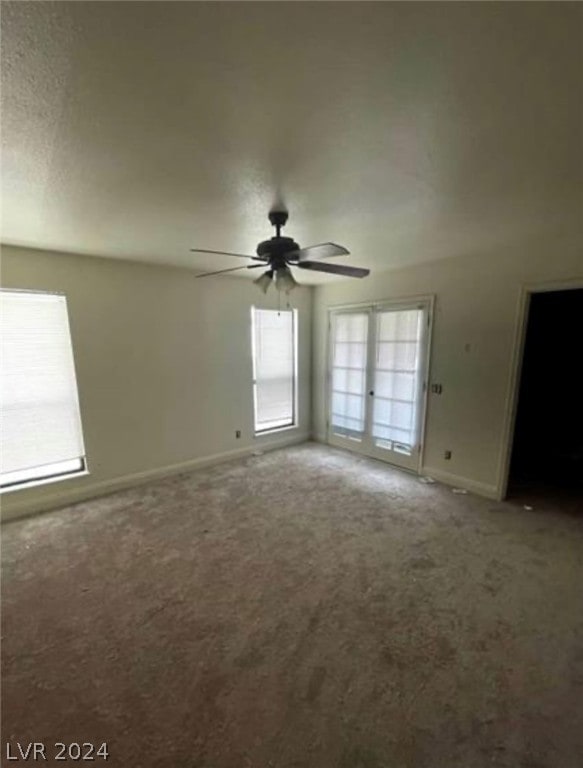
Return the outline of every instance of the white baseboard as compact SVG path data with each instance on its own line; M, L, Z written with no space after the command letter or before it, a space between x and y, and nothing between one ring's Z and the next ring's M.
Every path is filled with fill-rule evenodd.
M450 486L462 488L484 497L492 499L499 499L499 492L497 486L473 480L469 478L426 466L421 469L421 475L431 477L437 481Z
M499 500L501 495L497 486L485 483L430 467L423 467L420 474L429 476L440 482L450 486L462 488L484 497ZM313 433L311 439L316 442L325 444L328 442L325 433ZM359 458L362 455L358 454Z
M67 506L138 486L148 482L241 458L251 456L257 451L265 452L305 442L311 438L307 432L279 439L263 441L254 445L194 459L176 464L110 479L57 493L31 499L17 500L3 503L2 517L2 524L25 517Z

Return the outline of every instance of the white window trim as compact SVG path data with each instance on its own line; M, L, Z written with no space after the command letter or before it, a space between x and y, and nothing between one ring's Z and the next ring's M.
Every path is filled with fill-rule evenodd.
M84 460L82 469L77 470L70 472L48 476L45 478L38 478L34 480L20 482L12 485L7 485L1 488L0 493L4 495L25 489L29 489L63 481L70 480L90 475L86 460Z
M290 431L299 429L299 425L296 423L285 426L273 428L266 430L259 431L254 433L254 438L259 439L266 436Z

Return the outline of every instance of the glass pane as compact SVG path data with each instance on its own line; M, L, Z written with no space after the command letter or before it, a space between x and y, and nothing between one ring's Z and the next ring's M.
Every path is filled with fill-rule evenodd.
M340 313L333 316L332 339L333 350L332 359L331 423L334 434L361 440L365 428L367 347L368 339L368 313Z
M335 366L354 368L362 370L366 368L366 343L360 342L337 342L334 346L334 356L333 365Z
M334 391L339 391L354 394L361 394L364 390L364 371L338 367L334 369L332 373L333 379L332 386Z
M349 395L333 392L332 397L332 413L341 416L345 416L354 419L360 420L364 419L364 398L359 395Z
M419 415L419 399L421 368L421 344L424 312L420 309L408 310L386 310L377 313L376 369L375 374L372 434L377 446L410 455L417 442Z
M402 442L408 445L411 445L411 433L409 430L401 429L383 424L373 423L373 428L374 436L390 440L394 440Z
M374 420L381 424L389 424L400 429L411 430L413 426L414 407L412 403L406 403L375 397Z
M382 371L377 371L375 386L375 394L378 396L391 398L413 402L415 398L415 373L389 373Z
M377 360L378 368L382 370L395 371L407 371L414 372L417 364L417 359L418 345L414 342L407 342L389 341L391 342L380 341L377 345Z
M348 313L349 314L335 316L335 342L358 342L366 344L368 335L368 315L364 314Z
M391 310L379 313L378 318L378 322L377 341L391 341L398 340L415 342L417 339L419 316L420 310Z

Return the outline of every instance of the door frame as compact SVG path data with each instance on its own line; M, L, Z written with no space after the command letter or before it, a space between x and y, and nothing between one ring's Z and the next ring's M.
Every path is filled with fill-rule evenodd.
M326 365L324 405L325 409L326 443L340 448L331 441L330 408L330 388L332 376L332 315L341 312L354 312L367 309L371 310L371 316L374 316L374 310L388 308L396 308L413 304L424 304L427 311L428 325L426 332L427 343L423 362L424 378L422 386L422 397L420 417L418 460L415 469L408 469L391 463L383 459L358 450L354 452L383 462L394 468L404 471L420 474L424 462L426 427L428 404L431 358L433 342L434 315L435 307L435 294L416 294L416 295L365 301L356 303L332 305L327 306L326 333ZM344 450L350 450L345 446L340 446Z
M547 281L521 284L519 291L519 296L516 316L512 355L508 378L506 404L503 424L502 441L498 464L496 499L502 502L507 496L510 473L510 467L515 430L527 328L528 324L531 298L533 294L568 290L583 289L583 278L575 278L562 281Z

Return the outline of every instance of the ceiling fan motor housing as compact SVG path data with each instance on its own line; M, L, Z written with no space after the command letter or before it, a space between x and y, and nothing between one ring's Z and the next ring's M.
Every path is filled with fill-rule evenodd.
M269 221L276 229L276 235L269 240L259 243L256 252L258 256L267 260L272 267L276 269L285 266L286 262L285 255L293 251L300 250L298 245L292 238L280 236L280 231L287 221L288 217L287 211L272 210L269 214Z
M292 238L286 237L279 237L275 236L268 240L261 242L257 247L257 254L259 257L272 259L283 258L283 256L289 252L299 250L299 246Z

